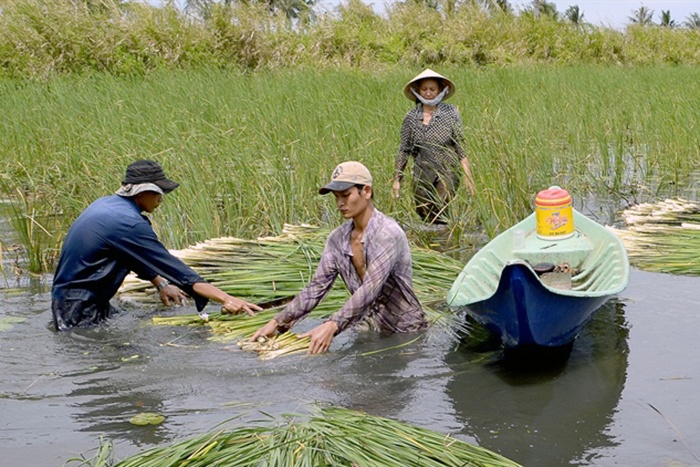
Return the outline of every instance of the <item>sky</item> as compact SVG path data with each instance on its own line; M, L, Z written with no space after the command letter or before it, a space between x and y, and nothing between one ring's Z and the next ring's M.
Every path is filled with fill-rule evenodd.
M584 16L583 21L599 26L618 28L624 27L630 23L629 17L633 16L633 12L643 6L654 12L652 20L655 24L660 22L661 11L670 11L672 20L675 20L676 24L682 24L691 13L700 13L700 0L646 0L642 1L638 0L547 0L556 5L558 12L563 13L572 5L577 5ZM509 0L516 9L520 9L532 4L532 1Z

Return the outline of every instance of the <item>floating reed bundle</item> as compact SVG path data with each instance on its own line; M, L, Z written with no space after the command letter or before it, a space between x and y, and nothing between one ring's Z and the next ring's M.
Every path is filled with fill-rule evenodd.
M249 240L229 237L211 239L184 250L172 251L176 255L208 281L230 294L261 305L266 310L253 317L245 315L233 316L217 312L209 314L206 322L195 314L154 317L154 323L169 325L208 325L213 332L212 340L224 342L247 338L267 322L310 281L322 253L329 230L306 225L299 226L285 225L282 235ZM440 310L446 292L462 268L461 262L434 251L412 245L412 256L414 271L414 288L431 322L447 322L443 318L452 314ZM151 284L130 274L124 282L118 294L120 301L142 306L158 304L158 298ZM348 294L341 281L336 281L336 285L309 316L319 318L326 318L339 309L348 300ZM290 345L292 333L279 342L275 345ZM258 352L263 358L269 350L265 346L258 346ZM285 353L276 348L270 355L281 355ZM240 345L244 349L253 350L252 346ZM301 344L295 341L294 347L298 349Z
M639 269L656 272L690 275L700 275L700 204L680 198L674 198L654 203L647 203L634 206L622 212L627 229L613 229L623 242L627 249L630 262Z
M157 447L115 463L111 462L105 453L112 449L104 445L94 460L84 460L81 465L95 467L192 467L217 465L244 467L274 466L393 467L419 466L424 467L443 466L519 467L518 463L485 449L442 434L401 422L342 408L329 407L319 409L316 415L305 421L298 421L298 417L286 416L286 423L271 427L255 426L204 434L169 446Z
M255 341L242 340L238 342L239 347L244 350L258 353L261 359L271 359L281 355L288 355L293 353L306 352L310 343L310 337L302 337L290 332L286 332L281 334L267 338L265 337L260 337Z

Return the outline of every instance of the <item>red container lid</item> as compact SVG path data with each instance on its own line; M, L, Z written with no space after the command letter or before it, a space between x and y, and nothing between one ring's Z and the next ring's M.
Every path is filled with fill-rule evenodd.
M536 201L536 205L545 206L556 206L571 203L572 199L568 191L557 186L553 186L541 191L537 194Z

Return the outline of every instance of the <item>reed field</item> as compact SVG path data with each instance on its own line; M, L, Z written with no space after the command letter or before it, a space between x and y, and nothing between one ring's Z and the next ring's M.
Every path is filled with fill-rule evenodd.
M227 290L271 306L254 320L211 314L212 339L227 341L247 337L308 281L323 243L319 238L276 256L248 247L247 240L279 252L284 249L274 240L288 224L317 226L324 233L341 223L333 197L317 194L335 165L345 160L362 160L374 174L375 207L405 224L412 241L416 289L433 323L439 321L444 290L463 262L416 246L431 246L430 230L416 228L409 170L399 200L390 196L401 121L413 104L401 94L404 84L427 66L449 77L458 87L450 102L461 110L465 145L477 187L473 197L462 186L448 213L447 246L461 256L471 246L473 232L491 238L532 212L537 192L555 184L568 189L577 203L621 212L625 207L672 197L697 198L700 147L700 33L699 29L631 26L619 31L525 13L511 14L477 7L480 2L461 2L448 12L416 2L394 4L380 17L359 0L343 1L333 12L290 18L257 2L199 2L207 8L190 11L138 2L39 0L0 0L0 215L11 223L17 238L0 238L0 259L23 252L33 273L52 272L68 227L92 201L118 190L127 164L142 158L160 161L169 177L181 184L150 217L166 248L184 250L203 241L228 237L228 255L215 249L218 264L199 264L206 279ZM278 428L253 427L209 433L115 463L108 443L91 459L71 459L83 465L171 465L208 465L220 462L241 465L405 465L420 454L420 465L516 465L501 457L449 437L396 422L332 408L300 425L293 419ZM305 350L309 342L290 334L278 336L285 352ZM155 324L204 325L193 315L157 318ZM346 298L338 287L317 311L320 317ZM132 300L154 299L147 286L125 284ZM368 431L379 435L369 452L366 445ZM645 245L670 242L654 236ZM279 347L271 348L268 357L281 355ZM677 244L689 241L684 231Z
M227 236L249 238L280 233L284 223L332 226L341 223L332 198L316 193L337 163L348 159L360 160L370 168L375 178L375 206L405 223L417 222L410 193L410 175L398 200L389 197L402 117L412 105L401 93L402 86L420 70L396 66L388 70L342 69L313 70L304 68L251 72L211 69L158 71L139 77L116 77L108 74L58 76L41 83L4 78L0 80L1 195L14 201L6 211L36 271L50 270L65 232L77 215L95 198L113 193L119 187L126 166L138 157L161 161L168 176L182 183L152 216L155 228L168 248L182 248L208 238ZM700 70L693 67L661 67L625 68L583 65L566 67L527 66L475 69L438 67L455 82L457 92L450 102L458 106L463 117L465 141L478 191L472 198L462 190L451 211L450 228L455 237L480 225L492 236L531 212L536 192L554 183L566 188L577 198L601 196L630 204L694 191L700 150Z

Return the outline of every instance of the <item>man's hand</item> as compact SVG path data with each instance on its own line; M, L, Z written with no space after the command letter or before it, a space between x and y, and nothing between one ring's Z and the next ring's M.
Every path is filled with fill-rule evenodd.
M299 335L299 337L303 337L310 336L311 338L310 346L308 352L310 354L316 354L323 353L327 351L338 329L337 324L333 321L328 321L303 334Z
M251 316L255 316L255 311L260 311L263 309L255 304L247 302L243 300L229 295L223 303L222 306L222 313L239 314L244 311Z
M250 339L250 341L256 341L260 337L268 337L272 335L277 331L279 327L279 323L275 319L271 319L265 326L256 331L254 335Z
M159 291L159 295L162 302L167 306L175 305L178 306L184 304L188 297L182 290L177 287L173 285L167 285Z

